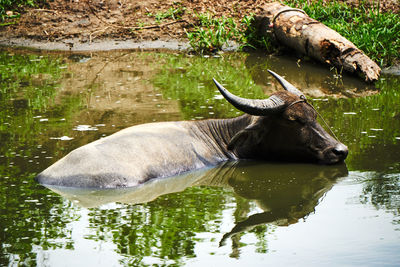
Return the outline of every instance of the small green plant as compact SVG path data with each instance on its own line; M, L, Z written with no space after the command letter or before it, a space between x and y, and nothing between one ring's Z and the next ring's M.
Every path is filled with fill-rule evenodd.
M214 53L222 49L223 45L228 43L229 40L239 39L240 34L236 22L231 18L224 18L226 17L216 18L212 17L212 15L208 14L198 14L198 25L190 32L186 32L190 44L194 51L203 54L207 54Z
M140 20L138 20L137 23L137 27L141 27L140 28L147 26L147 23Z
M178 20L183 18L182 17L185 12L186 8L181 6L181 4L177 3L174 4L174 5L170 7L167 11L163 12L159 12L155 14L148 12L146 15L150 17L154 17L157 23L161 23L164 19L168 19L169 18L174 20Z

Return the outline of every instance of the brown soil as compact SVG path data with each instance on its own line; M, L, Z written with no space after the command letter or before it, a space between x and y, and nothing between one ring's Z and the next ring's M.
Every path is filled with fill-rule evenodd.
M262 5L272 0L244 0L240 1L212 0L190 0L186 1L168 0L145 0L141 1L129 0L55 0L48 1L48 5L41 8L31 8L24 11L14 24L0 27L0 38L4 39L21 38L39 41L55 42L62 43L69 39L74 42L87 43L103 39L122 40L132 40L136 42L160 40L186 40L185 30L189 31L198 23L196 14L203 13L209 13L215 16L232 17L237 20L252 13L258 14ZM382 10L390 10L398 13L399 6L395 0L380 1ZM156 17L173 9L182 11L175 18L169 17L157 20ZM349 1L357 4L358 0Z
M46 41L61 41L65 39L77 38L82 42L90 42L98 38L103 38L123 40L130 39L135 41L152 40L182 39L186 38L185 29L189 29L196 24L196 13L203 13L208 12L217 16L230 16L236 18L240 18L252 12L257 12L262 1L254 0L243 1L203 0L198 0L177 2L173 0L160 1L156 0L135 1L131 0L55 0L49 2L48 6L40 9L29 9L23 14L16 24L3 27L0 31L0 36L21 37ZM170 17L156 20L157 15L166 14L170 9L183 10L174 18Z

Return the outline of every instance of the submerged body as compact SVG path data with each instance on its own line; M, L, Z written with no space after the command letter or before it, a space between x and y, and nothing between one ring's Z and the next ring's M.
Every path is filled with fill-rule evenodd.
M310 162L332 164L343 161L347 155L347 147L330 136L316 121L316 112L305 100L304 95L277 74L272 73L281 83L287 91L277 93L265 100L257 100L243 99L231 94L217 82L215 82L222 95L233 105L248 114L232 119L216 119L210 120L151 123L131 127L76 149L38 175L35 179L42 184L59 186L105 188L132 187L153 178L167 177L217 164L224 161L242 159L259 159Z
M230 159L238 159L235 154L225 149L226 145L223 138L219 139L224 134L218 133L216 138L209 138L215 132L209 124L182 121L180 122L165 122L144 124L127 128L114 134L81 147L73 151L40 174L37 179L40 183L65 186L80 187L97 187L101 188L130 187L144 182L152 178L171 176L192 170L214 165ZM222 120L215 120L215 125L224 124ZM224 133L229 136L229 130Z

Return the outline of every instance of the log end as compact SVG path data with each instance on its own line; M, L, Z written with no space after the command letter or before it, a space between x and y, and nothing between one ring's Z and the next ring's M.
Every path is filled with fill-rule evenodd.
M365 82L373 82L378 80L381 72L381 68L372 60L360 50L356 48L352 48L341 52L336 58L332 65L338 68L342 68L348 72L358 74L365 78Z

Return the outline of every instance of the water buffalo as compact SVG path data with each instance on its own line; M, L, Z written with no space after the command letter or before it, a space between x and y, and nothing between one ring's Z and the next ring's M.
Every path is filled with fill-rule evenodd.
M214 81L221 94L234 106L247 114L231 119L211 119L207 120L151 123L134 126L76 149L38 175L36 179L40 184L74 187L108 188L129 187L137 185L154 178L168 177L189 171L215 165L223 161L243 159L256 159L312 162L324 164L332 164L340 162L346 158L348 151L347 147L329 135L316 121L317 114L300 91L276 73L269 71L287 91L276 92L267 99L246 99L233 95L214 79Z

